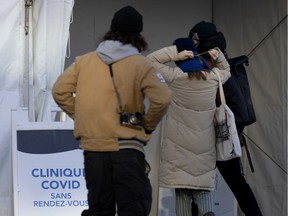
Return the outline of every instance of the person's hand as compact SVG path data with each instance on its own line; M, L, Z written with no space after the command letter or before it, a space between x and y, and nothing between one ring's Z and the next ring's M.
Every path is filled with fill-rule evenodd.
M147 142L151 139L152 134L141 133L136 136L137 139L142 141L146 143Z
M193 52L192 51L184 50L178 53L178 60L184 60L189 58L193 58L194 56Z
M214 48L214 49L209 50L208 52L212 59L215 60L217 59L219 55L219 51L218 50Z

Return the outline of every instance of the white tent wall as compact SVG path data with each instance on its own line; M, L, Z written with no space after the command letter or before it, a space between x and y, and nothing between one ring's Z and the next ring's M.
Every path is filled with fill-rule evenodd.
M0 83L0 128L0 180L1 184L0 191L0 216L6 216L9 214L12 204L10 177L11 171L11 156L10 152L11 134L10 114L10 110L19 107L19 86L21 78L23 78L24 66L24 45L25 41L24 36L24 26L23 22L24 18L24 13L22 12L24 8L24 1L15 0L5 1L1 0L0 15L1 18L0 25L1 32L0 37L0 57L1 61L0 76L1 76Z
M35 117L37 121L45 121L48 112L54 102L51 92L52 87L56 79L62 72L64 67L70 23L71 14L73 6L73 0L44 0L38 1L39 0L33 2L33 64L34 76L35 98Z
M277 1L271 0L255 0L251 1L247 0L239 0L235 1L223 0L215 0L213 3L213 21L224 34L226 36L228 55L234 57L245 54L249 57L249 66L247 67L250 86L257 122L247 127L246 133L248 142L248 146L251 154L255 172L252 173L248 163L246 154L242 157L244 166L245 176L255 194L264 215L275 216L287 216L287 4L286 0L281 0ZM239 210L239 215L242 215Z
M56 78L63 70L70 23L70 18L73 5L73 0L39 0L35 1L32 7L26 7L27 11L30 11L30 16L27 14L25 23L25 4L34 1L17 0L10 0L8 1L0 0L0 13L1 19L0 26L1 30L0 41L0 58L1 63L0 76L0 117L1 121L0 140L0 178L1 182L0 193L0 216L13 216L12 208L11 151L11 110L29 106L34 111L32 120L45 121L47 110L50 110L54 103L51 98L51 88ZM35 101L37 104L31 103L28 101ZM34 95L29 95L30 91Z

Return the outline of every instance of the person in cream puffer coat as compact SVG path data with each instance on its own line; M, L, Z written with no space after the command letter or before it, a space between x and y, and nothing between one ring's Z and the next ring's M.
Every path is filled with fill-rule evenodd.
M189 194L192 190L196 193L210 191L214 190L215 185L216 165L215 138L215 131L213 121L216 108L215 99L218 86L218 79L214 71L219 71L220 77L223 84L230 76L230 67L223 54L218 48L209 51L207 54L214 58L213 63L213 67L210 67L202 56L198 53L191 38L180 38L175 41L173 46L163 48L152 53L147 56L154 64L156 68L160 71L172 92L172 100L167 112L166 118L163 121L164 129L161 150L161 158L159 170L159 186L166 188L176 188L176 211L177 215L191 215L191 205L183 212L177 204L177 189L184 189ZM201 204L198 203L199 210L204 214L209 211L213 211L213 206L209 209L201 208ZM176 67L166 64L170 62L176 62Z

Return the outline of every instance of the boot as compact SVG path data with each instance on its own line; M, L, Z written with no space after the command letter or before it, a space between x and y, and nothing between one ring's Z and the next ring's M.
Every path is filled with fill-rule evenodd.
M202 216L214 216L216 215L212 212L207 212L207 213Z

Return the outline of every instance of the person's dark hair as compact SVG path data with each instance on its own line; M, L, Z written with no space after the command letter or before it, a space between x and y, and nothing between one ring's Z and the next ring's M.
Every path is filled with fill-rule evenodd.
M226 47L226 40L222 32L218 32L217 34L212 36L205 39L201 39L199 40L200 42L197 48L199 51L200 52L205 52L216 47L217 47L222 51L226 58L229 56L227 56ZM207 59L207 55L206 54L206 59ZM204 57L205 59L205 56L203 56ZM209 56L208 57L209 59Z
M141 52L147 50L148 46L148 45L143 36L139 33L130 32L126 32L114 31L110 30L104 35L103 40L114 40L119 41L124 44L130 44L136 48L137 48L139 52Z
M206 73L208 73L211 71L205 71L205 73L204 73L201 71L195 71L191 73L188 73L188 75L189 79L193 79L196 78L198 80L207 80Z
M199 43L197 46L197 51L198 49L199 53L205 52L216 47L217 47L222 51L226 58L228 58L226 50L226 40L223 33L217 30L216 25L210 22L202 21L193 26L189 32L189 36L188 37L193 39L193 35L197 34L198 39ZM202 56L206 59L207 59L207 56Z

